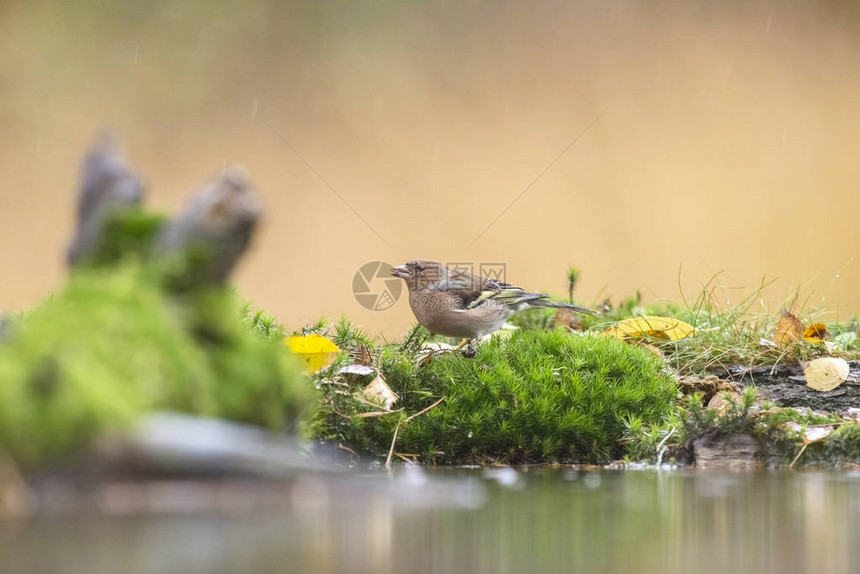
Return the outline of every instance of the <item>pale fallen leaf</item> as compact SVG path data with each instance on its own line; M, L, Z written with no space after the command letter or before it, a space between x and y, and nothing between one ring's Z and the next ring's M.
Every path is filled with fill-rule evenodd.
M804 443L808 444L821 441L828 437L835 428L831 426L809 426L804 429L802 435Z
M374 368L361 364L352 364L354 365L349 365L342 368L337 371L338 374L347 374L359 376L364 376L372 374L376 372Z
M720 415L731 407L733 402L735 404L740 404L743 400L740 394L730 391L716 392L707 405L708 409L717 411Z
M799 423L792 421L787 421L787 422L780 424L779 427L789 431L801 433L803 429Z
M382 406L386 409L390 409L396 403L399 398L391 389L387 384L383 376L379 373L362 391L363 395L369 400Z
M834 430L832 426L820 425L805 427L801 433L803 444L801 448L789 466L791 469L806 449L808 445L814 443L822 441L830 435ZM786 423L782 426L785 426L789 423Z
M850 370L848 363L843 358L829 357L824 357L810 361L804 365L804 376L809 387L815 390L826 392L835 389L845 381L848 377Z
M775 342L768 339L762 338L761 338L759 342L759 346L766 347L777 348L778 346Z

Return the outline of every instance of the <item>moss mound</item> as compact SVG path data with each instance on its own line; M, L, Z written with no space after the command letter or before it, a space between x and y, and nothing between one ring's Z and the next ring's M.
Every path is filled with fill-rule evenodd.
M327 393L319 435L335 439L360 452L382 457L388 453L395 427L399 426L395 452L418 456L421 461L451 464L474 463L528 463L548 461L602 463L623 454L620 442L630 418L656 422L668 417L678 393L674 380L663 371L662 360L647 351L607 337L578 336L559 332L534 330L516 333L507 339L496 337L479 346L477 357L468 360L457 353L445 353L419 368L409 353L389 348L383 353L381 371L391 389L399 395L402 412L362 418L361 414L372 409L335 384L322 385ZM444 396L444 401L426 412L404 421Z
M230 288L213 287L183 296L170 296L135 263L126 263L115 267L82 269L73 273L65 290L13 321L10 334L0 345L0 447L26 468L65 458L104 431L127 425L149 410L164 409L221 417L282 429L295 423L299 411L308 403L308 383L281 345L256 335L243 320L240 302Z

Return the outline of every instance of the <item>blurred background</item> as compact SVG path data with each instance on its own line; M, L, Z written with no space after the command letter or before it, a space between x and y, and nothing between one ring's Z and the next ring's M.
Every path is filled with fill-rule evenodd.
M265 225L235 278L244 295L294 329L319 317L345 314L377 336L398 339L413 320L403 299L388 311L369 312L352 297L353 275L368 260L399 264L412 258L506 263L509 282L565 296L565 268L572 263L582 270L577 299L588 303L641 290L646 300L690 298L716 273L728 300L739 299L769 278L763 303L771 311L798 289L799 305L825 309L820 319L831 320L860 312L860 276L855 259L860 208L860 4L828 2L651 2L615 1L485 2L215 1L202 4L145 1L74 3L6 0L0 7L0 307L8 311L32 305L63 283L63 250L72 228L79 160L99 128L110 127L119 133L131 163L149 182L148 205L162 211L177 211L192 190L232 162L246 165L268 205Z

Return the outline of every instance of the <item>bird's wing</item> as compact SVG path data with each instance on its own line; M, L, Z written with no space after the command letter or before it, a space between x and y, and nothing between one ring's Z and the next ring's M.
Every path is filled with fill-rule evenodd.
M523 303L548 298L545 294L530 293L518 287L494 281L477 287L467 282L454 280L438 284L435 290L447 292L457 301L457 308L465 310L474 308L486 301L492 301L499 304L511 307L517 307Z
M482 291L479 296L470 302L469 308L475 307L488 300L514 308L531 301L544 299L549 297L545 294L530 293L518 287L502 283L497 283L490 288Z
M437 284L436 290L449 293L456 301L459 309L464 310L475 308L483 302L491 300L496 303L514 308L531 301L546 299L547 295L527 292L522 288L492 279L472 274L465 271L457 271L449 270L447 281Z

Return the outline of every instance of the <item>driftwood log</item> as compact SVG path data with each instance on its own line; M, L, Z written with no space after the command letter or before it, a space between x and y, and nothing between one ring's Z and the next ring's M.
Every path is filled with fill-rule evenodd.
M72 266L93 255L98 246L108 217L117 210L132 207L140 204L144 193L144 188L139 178L130 170L121 154L116 140L112 134L105 132L98 137L83 160L78 198L76 230L67 250L67 263Z
M802 366L798 364L787 364L749 368L737 367L731 369L724 375L743 386L756 386L762 398L773 400L785 407L806 407L817 411L844 412L851 408L860 408L860 361L849 361L850 369L849 378L838 387L828 392L815 391L806 385Z
M190 249L201 249L205 254L194 267L195 282L212 283L223 283L248 246L255 228L262 215L262 204L257 193L253 189L242 171L232 168L196 193L191 199L182 213L168 224L157 239L156 252L163 255L180 254Z
M242 170L233 168L203 187L192 196L184 210L162 228L153 241L150 254L157 258L177 258L186 264L177 270L182 276L178 283L184 285L219 284L225 281L247 248L262 213L262 202ZM108 239L106 231L109 218L118 211L139 206L143 197L143 184L131 170L120 152L115 138L109 132L100 135L84 159L78 197L77 226L67 252L68 264L73 266L94 257Z

